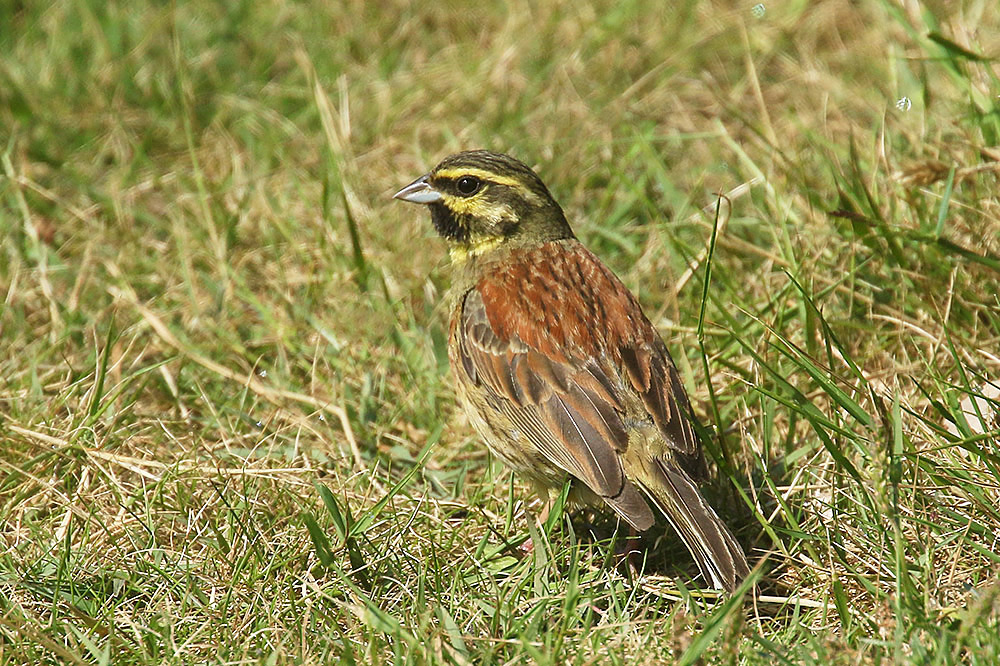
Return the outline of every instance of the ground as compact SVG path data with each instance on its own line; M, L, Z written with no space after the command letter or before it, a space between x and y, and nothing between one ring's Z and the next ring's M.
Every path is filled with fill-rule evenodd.
M1000 20L994 0L744 3L717 0L513 3L488 7L448 2L107 2L4 2L0 47L0 663L828 664L1000 662L1000 465L997 414L1000 377ZM564 207L579 236L633 288L675 357L699 418L717 482L707 491L758 564L756 593L725 600L705 592L687 553L669 531L647 542L648 564L640 573L615 565L609 516L554 513L539 527L530 490L491 459L454 403L445 350L445 251L421 209L390 200L391 194L451 152L472 147L507 151L534 166Z

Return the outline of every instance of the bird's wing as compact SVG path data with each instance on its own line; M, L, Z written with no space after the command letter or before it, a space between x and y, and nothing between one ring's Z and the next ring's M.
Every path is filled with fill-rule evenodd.
M644 531L654 520L641 494L645 491L675 527L705 573L717 586L732 590L748 569L742 549L701 495L691 476L705 470L700 443L692 426L689 403L675 367L665 347L633 295L598 259L575 240L547 244L511 256L503 266L490 271L464 298L457 325L459 371L487 395L486 404L500 410L556 464L585 483L634 526ZM607 496L619 488L627 503Z
M665 446L688 466L695 468L701 460L701 447L690 421L690 408L676 369L658 333L643 313L637 300L612 271L578 241L570 240L547 244L512 255L501 270L492 271L478 286L499 338L504 341L513 336L519 337L527 346L551 359L563 358L568 349L580 358L600 361L614 381L606 384L617 388L624 403L637 397L645 416L630 407L626 410L634 418L649 418L663 436Z
M585 484L638 529L645 530L653 523L652 513L641 494L625 476L619 454L628 447L628 433L623 422L623 406L611 381L596 359L571 359L563 355L545 354L525 342L531 335L524 331L503 334L491 324L479 289L472 289L464 297L457 323L459 372L463 372L476 388L485 392L487 404L503 413L534 446L554 464ZM529 327L531 319L525 318L521 325Z
M667 444L693 471L703 465L700 441L692 426L692 415L686 394L677 371L662 341L657 336L653 339L634 339L618 349L625 377L642 402L643 406ZM648 321L643 321L644 325L656 335Z

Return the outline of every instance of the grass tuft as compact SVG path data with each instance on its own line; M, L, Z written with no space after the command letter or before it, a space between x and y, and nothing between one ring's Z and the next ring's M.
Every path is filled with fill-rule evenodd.
M540 664L593 663L990 664L1000 663L1000 313L1000 73L1000 26L993 3L782 3L680 2L669 9L646 0L473 7L441 3L94 3L12 3L0 24L0 530L0 663ZM451 151L482 147L511 152L537 167L582 237L635 291L676 358L720 477L713 498L758 563L756 595L726 599L702 590L696 567L672 533L657 535L640 575L614 567L614 525L601 515L569 519L559 508L537 526L527 489L490 458L455 405L447 374L444 249L419 211L390 201L391 194Z

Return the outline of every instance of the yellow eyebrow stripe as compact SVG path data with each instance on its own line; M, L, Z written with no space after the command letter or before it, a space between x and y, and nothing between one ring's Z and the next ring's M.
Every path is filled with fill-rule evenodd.
M490 182L515 188L521 191L527 199L537 202L538 198L536 194L528 188L519 180L505 176L497 174L491 171L470 167L461 167L457 168L446 168L433 173L432 178L442 178L450 180L455 180L463 176L471 176L479 178L488 183Z

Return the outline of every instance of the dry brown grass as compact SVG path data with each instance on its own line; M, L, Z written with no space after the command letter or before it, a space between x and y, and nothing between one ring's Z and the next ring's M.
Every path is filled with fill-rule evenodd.
M766 4L760 18L744 3L548 3L497 7L350 1L338 3L16 5L0 31L0 340L0 663L386 663L774 663L995 663L1000 657L997 585L1000 482L994 385L1000 381L1000 125L998 72L1000 21L991 1ZM732 523L764 563L758 602L725 604L687 591L690 562L668 534L648 573L633 580L607 565L608 544L577 524L540 533L524 515L523 488L492 463L452 403L440 309L442 247L423 218L387 197L447 153L476 146L508 151L537 166L585 240L635 289L677 358L699 413L725 434L707 441L720 469ZM718 220L713 216L719 192L730 194Z

